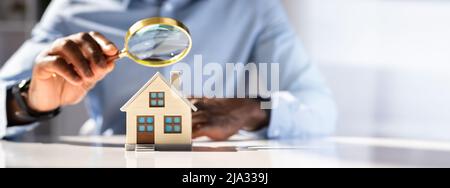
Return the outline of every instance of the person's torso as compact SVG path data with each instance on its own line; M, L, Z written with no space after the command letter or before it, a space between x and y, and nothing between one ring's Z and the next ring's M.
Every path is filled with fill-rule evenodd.
M178 0L156 1L158 0L142 1L132 0L128 6L101 6L101 4L85 3L74 4L69 10L64 10L66 17L65 23L69 33L85 32L93 30L101 33L114 42L119 48L123 48L124 38L127 29L135 22L141 19L158 16L170 17L181 21L189 28L193 43L190 53L181 61L193 67L194 55L201 55L203 64L212 63L218 63L223 65L227 63L245 63L249 61L256 37L263 27L262 20L258 19L258 6L264 6L262 1L256 0L250 2L241 0L196 0L192 1ZM119 108L136 92L158 71L168 78L172 66L161 68L150 68L134 63L129 58L124 58L117 61L115 70L98 83L88 96L88 107L90 114L98 124L102 124L102 131L110 127L116 134L125 132L125 113L120 112Z

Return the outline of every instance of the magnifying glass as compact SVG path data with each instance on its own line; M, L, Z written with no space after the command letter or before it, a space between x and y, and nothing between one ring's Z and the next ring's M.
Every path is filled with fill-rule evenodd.
M161 67L173 64L183 59L189 52L192 46L192 40L188 28L181 22L171 18L161 17L154 17L141 20L133 24L126 34L124 48L116 55L108 59L109 61L125 57L127 57L142 65L150 67Z

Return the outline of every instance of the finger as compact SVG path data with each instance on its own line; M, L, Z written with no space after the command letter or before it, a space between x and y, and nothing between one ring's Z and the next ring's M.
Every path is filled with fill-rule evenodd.
M209 116L210 113L208 111L204 110L199 110L192 112L192 117L201 116Z
M94 81L96 82L103 79L104 77L114 69L115 65L115 63L113 62L108 62L105 66L105 68L100 68L99 66L95 66L94 68L95 76L96 74L95 79Z
M200 128L193 129L192 132L192 138L196 138L204 136L207 136L207 130L204 128L203 128L205 125L198 124L198 127Z
M107 62L107 69L106 67L107 73L108 73L114 70L115 66L115 62L113 61L109 62Z
M198 103L199 102L199 98L197 98L189 97L188 100L193 104Z
M196 123L201 123L210 122L211 120L212 115L211 115L209 111L201 110L199 110L192 113L193 124Z
M205 109L206 109L206 105L203 98L194 98L196 99L192 99L191 102L193 105L197 107L199 111Z
M221 125L211 121L207 121L205 122L197 123L193 123L192 126L192 137L195 138L203 136L206 136L213 140L218 141L222 141L227 139L235 133L231 133L226 127L228 126L219 126ZM193 122L194 120L196 118L193 118Z
M95 78L91 80L91 84L94 84L100 80L101 80L107 75L111 72L112 72L115 67L115 62L107 62L105 68L100 68L99 66L95 66L94 65L93 70L95 74Z
M101 47L93 37L87 33L81 33L77 34L74 40L80 46L85 57L86 57L91 61L91 65L97 65L101 67L101 68L105 68L106 66L106 60L105 56Z
M81 78L74 69L72 65L68 64L62 57L58 56L47 56L43 58L42 58L38 64L37 67L37 71L42 71L39 75L45 74L48 78L54 75L52 74L56 74L60 76L65 80L74 85L79 85L83 82Z
M75 67L75 71L79 73L79 75L82 75L83 77L88 79L94 76L94 75L88 61L84 56L81 51L81 50L77 44L73 41L69 39L62 39L61 41L56 43L56 53L63 56L68 63L73 65Z
M192 125L202 124L204 123L208 123L209 121L207 117L203 116L196 116L198 117L193 117L192 120Z
M101 34L97 32L92 31L88 33L96 40L96 41L100 46L102 48L103 52L104 53L108 56L113 56L117 54L118 54L119 49L114 45L114 43L109 40L104 36Z
M226 133L223 132L223 130L216 126L209 124L201 124L198 129L193 130L192 133L192 137L195 138L205 136L215 141L222 141L226 140L231 136Z

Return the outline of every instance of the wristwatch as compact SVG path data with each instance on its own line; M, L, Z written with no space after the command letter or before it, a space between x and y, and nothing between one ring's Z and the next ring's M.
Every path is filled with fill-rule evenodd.
M14 97L14 99L17 103L19 108L17 112L15 112L16 116L21 119L25 121L30 122L45 120L50 119L56 116L60 113L60 108L58 108L52 111L44 112L39 112L32 109L28 106L26 101L25 98L30 84L30 80L22 80L20 83L13 86L11 91Z

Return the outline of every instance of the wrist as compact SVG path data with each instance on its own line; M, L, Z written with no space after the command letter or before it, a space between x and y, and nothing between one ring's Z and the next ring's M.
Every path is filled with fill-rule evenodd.
M263 128L268 126L270 121L270 110L261 109L260 106L260 100L257 100L253 102L252 107L253 110L252 111L253 113L251 114L252 118L251 119L252 123L250 123L243 127L244 130L249 131L257 131Z
M48 107L37 104L36 105L36 101L39 101L38 96L37 98L30 95L30 91L28 90L21 92L20 94L22 97L28 109L33 112L38 113L45 113L53 111L57 109L58 107Z
M30 122L42 120L49 119L59 114L60 109L58 108L51 110L41 110L33 105L28 95L30 80L24 80L12 88L12 93L16 102L18 106L17 112L16 113L18 117L18 119L22 119L24 121L32 121Z

